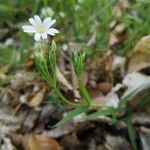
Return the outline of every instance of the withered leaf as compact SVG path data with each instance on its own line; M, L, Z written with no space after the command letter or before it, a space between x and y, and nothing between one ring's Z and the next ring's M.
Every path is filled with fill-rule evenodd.
M12 140L16 147L21 147L25 150L60 150L60 147L56 140L55 140L52 138L51 138L44 134L28 134L24 135L18 134L12 134L11 136Z
M42 89L34 95L35 96L31 98L27 103L28 106L33 107L39 106L44 99L44 95L45 95L46 88L44 88Z
M127 58L126 69L128 73L139 71L147 67L150 67L150 36L145 36L147 37L143 37L135 46L133 50L128 56Z

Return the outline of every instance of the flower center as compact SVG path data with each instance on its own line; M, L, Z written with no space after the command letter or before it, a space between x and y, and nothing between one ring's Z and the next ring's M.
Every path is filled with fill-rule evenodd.
M38 26L37 27L36 29L39 34L40 32L40 34L45 32L45 28L42 24Z

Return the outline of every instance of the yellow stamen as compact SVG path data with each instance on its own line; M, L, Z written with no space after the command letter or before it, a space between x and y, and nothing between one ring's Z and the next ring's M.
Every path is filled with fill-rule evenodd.
M42 33L46 30L45 29L43 25L39 25L36 29L38 33Z

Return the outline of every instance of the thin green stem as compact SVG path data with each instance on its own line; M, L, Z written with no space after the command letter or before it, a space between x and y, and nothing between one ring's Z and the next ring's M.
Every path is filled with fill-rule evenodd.
M39 6L40 0L36 0L35 4L34 5L33 12L32 10L32 15L35 15L37 12Z
M84 85L84 84L81 79L78 79L79 89L83 97L86 104L90 106L91 102L91 98L85 86Z
M129 111L128 110L128 115L126 119L127 127L129 138L131 142L133 149L133 150L137 150L137 147L135 139L136 135L135 137L135 131L132 124L131 112Z
M61 93L56 86L54 87L53 87L55 92L57 93L55 94L59 94L58 95L65 103L75 107L81 106L81 102L80 104L74 103L71 102L66 99Z
M48 1L46 0L44 0L44 6L47 7L48 7Z

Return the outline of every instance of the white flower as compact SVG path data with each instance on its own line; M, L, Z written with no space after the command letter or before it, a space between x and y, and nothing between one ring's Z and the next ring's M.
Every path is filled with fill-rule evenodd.
M27 25L23 26L22 27L24 31L25 32L29 33L33 33L35 34L34 37L35 41L41 41L42 38L44 40L47 39L48 35L55 36L56 33L59 33L59 31L54 28L51 28L51 27L56 21L56 20L49 18L44 19L43 23L41 19L39 16L35 15L34 18L29 18L29 23L30 21L31 25Z

